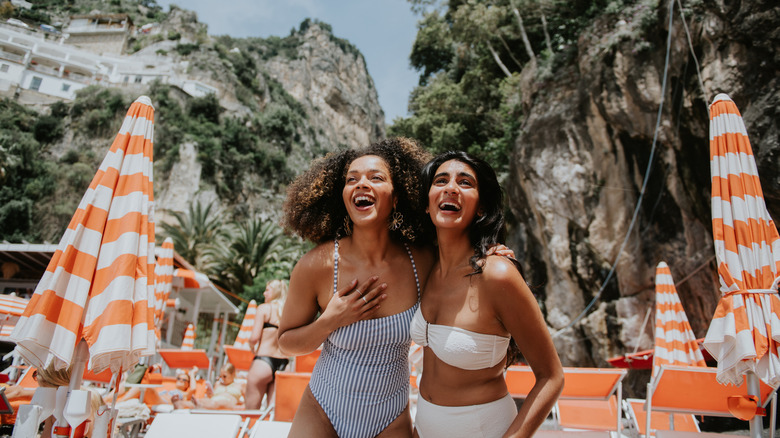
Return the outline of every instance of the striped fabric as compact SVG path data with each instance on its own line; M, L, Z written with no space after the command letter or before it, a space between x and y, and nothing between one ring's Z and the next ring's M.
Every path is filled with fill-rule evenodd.
M323 344L322 352L313 369L309 387L312 393L330 420L338 436L342 438L365 438L377 436L405 409L409 402L410 376L408 357L411 344L410 323L419 305L420 287L412 252L407 248L417 286L418 302L403 312L380 318L359 321L336 330L329 335ZM337 291L338 265L338 240L334 252L334 295Z
M182 268L178 268L174 270L173 276L183 279L183 288L188 289L199 289L208 287L210 280L205 274L198 272Z
M251 300L247 308L244 318L240 327L239 332L233 345L234 347L239 348L250 349L249 338L254 326L257 304L255 300Z
M780 269L780 240L777 229L766 208L755 161L743 120L734 102L726 94L719 94L710 107L710 148L712 183L712 220L714 240L722 297L717 307L703 345L718 362L718 382L741 384L745 372L751 370L762 380L772 386L780 385L780 358L777 351L777 343L780 339L780 299L777 294Z
M76 344L82 337L87 341L90 356L89 369L99 373L108 368L115 372L122 366L126 370L138 362L139 357L153 354L155 344L152 305L154 294L154 268L153 127L154 110L148 97L142 96L132 104L114 141L78 207L30 301L11 336L25 360L35 367L44 368L53 362L57 368L67 367L72 361Z
M4 341L8 342L11 341L10 336L15 326L13 322L2 321L4 322L0 322L0 341Z
M193 350L194 348L195 334L195 330L194 325L190 323L187 327L185 331L184 338L181 346L181 350Z
M173 265L174 247L173 240L169 237L164 240L159 251L155 267L155 327L160 328L162 323L168 297L171 291L174 267Z
M29 301L27 299L18 297L14 295L6 294L2 294L0 297L0 316L21 316Z
M656 310L655 343L652 374L656 376L658 368L662 365L706 366L705 362L676 290L669 266L663 261L657 265L655 281L656 286Z

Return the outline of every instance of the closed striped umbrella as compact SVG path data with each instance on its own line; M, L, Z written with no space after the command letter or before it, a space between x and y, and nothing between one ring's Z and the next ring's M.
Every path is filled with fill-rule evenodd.
M662 365L706 366L705 362L679 297L668 265L662 261L657 265L655 278L656 298L655 346L653 356L653 375L657 374L657 369Z
M712 214L713 234L722 296L717 307L703 345L718 362L717 380L722 383L742 384L744 374L751 372L771 386L780 385L780 360L776 345L780 338L780 299L777 294L780 270L780 239L777 229L766 208L755 161L742 117L734 102L726 94L719 94L710 107L710 149L712 180ZM749 383L752 375L748 373Z
M179 268L174 270L173 277L180 277L183 281L183 288L190 289L199 289L208 287L210 283L209 278L203 273L187 269Z
M169 237L164 240L158 253L155 269L155 325L158 329L161 327L167 301L171 291L174 268L173 262L174 250L173 240Z
M254 326L257 307L257 304L255 300L251 300L248 306L237 336L234 342L233 346L239 348L250 349L249 338L252 332Z
M181 350L193 350L194 348L195 334L195 330L194 325L190 323L185 331L184 338L181 346Z
M137 363L139 357L154 354L153 312L150 304L154 296L154 257L153 140L154 110L148 97L142 96L132 104L114 141L78 207L30 301L11 336L23 357L33 366L43 369L53 362L56 368L65 368L72 362L76 345L81 339L85 339L89 352L89 369L99 373L110 367L114 373L122 367L126 369Z

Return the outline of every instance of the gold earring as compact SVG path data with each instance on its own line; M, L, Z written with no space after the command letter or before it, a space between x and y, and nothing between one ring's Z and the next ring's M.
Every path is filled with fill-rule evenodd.
M394 211L392 215L392 221L390 225L390 229L394 231L399 229L402 226L403 222L403 215L398 211Z

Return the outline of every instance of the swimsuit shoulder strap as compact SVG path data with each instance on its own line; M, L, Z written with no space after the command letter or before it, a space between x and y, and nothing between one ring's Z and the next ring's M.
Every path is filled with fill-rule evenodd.
M404 242L404 246L410 259L413 269L416 285L417 291L418 301L419 303L421 295L421 291L418 274L412 252L408 244Z
M339 255L338 250L339 246L338 237L334 241L334 263L333 286L333 293L335 294L337 293L338 275L338 267Z

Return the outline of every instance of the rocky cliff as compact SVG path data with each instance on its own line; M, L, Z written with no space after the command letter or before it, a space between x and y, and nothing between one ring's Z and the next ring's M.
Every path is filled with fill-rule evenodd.
M208 37L192 12L173 8L159 29L162 34L179 33L182 37L174 41L158 41L143 48L137 56L165 51L167 57L174 57L187 76L218 88L219 103L227 111L223 117L236 117L247 121L285 110L278 102L280 85L289 99L284 105L293 107L302 117L295 119L294 138L284 150L287 168L294 174L307 167L311 159L335 150L366 145L385 136L384 114L378 102L378 96L362 55L349 43L335 37L328 25L307 20L301 24L300 29L283 39ZM202 178L198 144L194 141L180 145L178 159L171 171L161 176L158 182L160 220L169 220L171 211L184 212L193 200L218 203L227 211L234 210L231 202L218 194L214 186ZM284 193L278 190L261 190L246 196L244 211L278 212ZM177 54L176 48L193 44L197 49L185 55ZM250 175L262 187L262 180L274 175Z
M642 326L646 313L654 304L654 267L662 260L670 265L682 302L697 338L705 335L719 296L711 232L708 106L717 93L728 93L742 111L754 151L770 213L780 218L780 152L778 107L780 103L778 7L771 1L741 2L704 1L684 10L690 42L676 2L639 2L616 16L598 19L577 41L576 63L546 76L528 66L523 73L526 84L522 92L527 117L514 149L508 192L514 219L511 246L518 248L531 269L528 276L542 302L563 361L570 365L607 366L606 358L652 347L654 312L647 326ZM664 70L670 4L674 6L668 76L664 87ZM633 228L628 232L637 202L640 206ZM599 291L616 261L614 276ZM643 196L639 199L649 165L649 176ZM663 99L660 123L656 131L657 115ZM593 306L583 312L599 292ZM700 83L696 63L700 65Z

